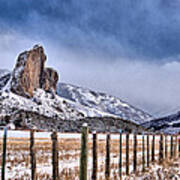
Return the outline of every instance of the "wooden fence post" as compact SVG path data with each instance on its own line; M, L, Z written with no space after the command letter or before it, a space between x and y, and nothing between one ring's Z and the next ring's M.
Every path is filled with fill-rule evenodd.
M30 150L31 164L31 180L36 180L37 179L36 174L36 154L35 147L34 134L34 130L31 130L30 133Z
M105 171L105 175L106 179L109 179L110 177L110 133L108 133L106 139L106 160Z
M129 133L127 133L126 136L126 175L129 175Z
M171 135L171 140L170 153L170 157L172 160L173 156L173 135Z
M134 153L133 160L133 169L134 173L136 173L137 167L137 136L135 132L134 137L134 142L133 155Z
M167 139L167 135L165 135L165 157L167 160L168 156L168 150Z
M177 135L175 135L174 150L174 158L176 158L177 154Z
M4 129L3 143L3 147L2 162L2 167L1 176L1 180L5 180L5 172L6 158L6 152L7 138L7 128Z
M159 163L161 164L163 161L163 134L160 135L159 148Z
M144 133L143 132L142 139L142 171L145 172L145 142L143 141L145 141L144 137Z
M178 156L180 157L180 134L178 137L178 153L179 155Z
M147 133L147 167L149 167L149 135Z
M93 167L92 180L96 180L97 178L97 172L98 166L97 161L98 163L97 149L97 136L96 132L93 132L93 150L92 155L93 153Z
M152 150L151 154L152 158L151 159L153 163L155 160L155 135L153 133L152 146Z
M54 131L51 135L52 143L52 176L53 180L58 180L59 178L59 160L58 145L58 141L57 132Z
M85 124L87 123L83 124L82 130L81 141L81 150L80 165L80 180L87 180L87 174L88 158L88 138L89 130L87 124Z
M119 144L119 176L121 179L122 173L122 130L120 130Z

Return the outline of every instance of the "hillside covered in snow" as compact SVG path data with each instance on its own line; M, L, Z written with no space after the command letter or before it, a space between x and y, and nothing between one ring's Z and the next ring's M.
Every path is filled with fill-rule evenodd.
M104 93L98 92L93 91L86 88L79 87L72 85L64 83L59 83L57 89L57 93L62 97L72 101L76 103L77 104L82 105L91 109L95 109L106 114L110 114L117 117L121 118L125 120L129 120L135 123L139 124L143 123L152 119L152 116L145 112L125 102L118 98Z
M88 123L92 130L101 131L99 132L109 129L109 124L111 124L110 130L114 132L119 131L116 128L128 129L133 130L137 129L137 131L142 128L137 126L136 124L130 121L125 120L107 112L101 111L97 108L90 107L77 103L73 101L45 91L41 89L37 89L34 93L33 98L28 98L20 96L12 92L8 89L4 89L4 90L0 92L0 115L1 125L4 125L8 123L13 123L19 127L26 128L31 128L35 127L39 129L44 129L49 130L56 129L61 132L65 131L78 132L83 123L86 122Z
M21 53L18 57L15 67L12 72L5 70L0 70L0 124L3 126L9 123L14 123L17 127L26 128L31 128L35 127L39 129L46 129L50 130L55 129L59 131L79 131L84 122L88 123L92 130L103 131L109 130L115 132L119 131L119 128L132 130L143 129L138 124L144 123L152 118L149 114L142 111L115 97L106 94L93 91L83 88L63 83L58 83L59 78L56 70L45 66L46 58L43 47L39 46L34 46L31 50Z
M142 125L146 128L157 131L159 131L172 134L179 133L180 131L180 112L178 112L176 113L171 115L156 119L152 120L148 122L143 123Z

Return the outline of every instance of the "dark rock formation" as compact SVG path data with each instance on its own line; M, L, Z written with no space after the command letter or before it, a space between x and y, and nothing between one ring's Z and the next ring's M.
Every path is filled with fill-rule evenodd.
M43 79L42 87L45 91L49 91L54 90L56 91L56 88L59 77L57 72L51 68L47 68L44 70Z
M44 90L48 90L48 91L52 89L56 92L56 86L58 79L58 75L56 71L50 68L45 68L46 55L45 55L43 47L41 46L36 45L32 50L23 52L19 56L14 70L12 74L11 87L11 91L19 95L26 97L33 97L33 92L38 88L43 88Z

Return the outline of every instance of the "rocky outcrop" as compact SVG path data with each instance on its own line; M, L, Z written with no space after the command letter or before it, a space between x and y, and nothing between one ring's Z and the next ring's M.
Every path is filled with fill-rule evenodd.
M38 88L43 88L44 90L48 90L48 91L52 89L56 92L56 86L58 79L58 75L56 71L50 68L45 68L46 55L45 55L43 47L41 46L36 45L32 50L21 53L18 58L17 61L16 65L12 74L11 85L11 91L19 95L26 97L33 97L33 92Z
M51 68L45 68L43 76L43 80L42 87L45 91L49 91L54 90L56 91L56 88L59 77L57 72Z

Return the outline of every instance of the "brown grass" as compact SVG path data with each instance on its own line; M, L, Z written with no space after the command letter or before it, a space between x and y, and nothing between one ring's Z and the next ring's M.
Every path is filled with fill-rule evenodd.
M30 171L30 162L29 147L30 145L29 138L9 138L7 142L7 167L8 171L14 171L14 167L21 166ZM80 151L81 144L80 139L67 139L59 138L58 142L59 144L59 159L62 163L66 162L67 163L72 161L72 160L77 162L77 164L79 163ZM37 138L35 141L36 156L37 162L37 167L47 167L47 166L51 169L51 156L52 147L51 149L52 144L50 138ZM111 171L113 179L118 179L118 169L119 167L118 162L114 162L119 158L119 140L111 140ZM103 158L97 163L99 164L98 171L101 174L98 178L104 180L105 162L105 157L106 153L105 149L106 141L104 140L98 140L98 156ZM68 167L64 167L60 173L60 177L64 180L71 180L78 179L79 175L79 165L72 168ZM137 149L139 153L138 154L138 166L142 167L141 166L142 160L142 154L140 153L142 150L142 141L138 139L138 145ZM41 170L37 172L38 179L51 179L51 175L48 172L42 173ZM130 149L129 151L130 155L130 165L133 161L133 140L129 141ZM30 179L30 174L25 171L23 175L20 179ZM90 139L89 144L89 156L93 156L91 151L92 147L92 142ZM123 157L125 157L125 139L123 139L123 147L122 151L123 153ZM156 145L155 147L157 152L159 149L159 142L160 141L156 140ZM0 139L0 151L2 154L2 139ZM12 179L19 179L18 172L16 176ZM125 158L123 158L123 166L125 166ZM158 154L156 154L156 160L158 160ZM137 169L141 171L141 167ZM146 140L145 142L145 148L146 146ZM1 163L1 157L0 159L0 165ZM125 174L124 170L122 174ZM167 142L170 144L170 141ZM151 149L150 153L151 155ZM151 144L151 140L150 143Z

